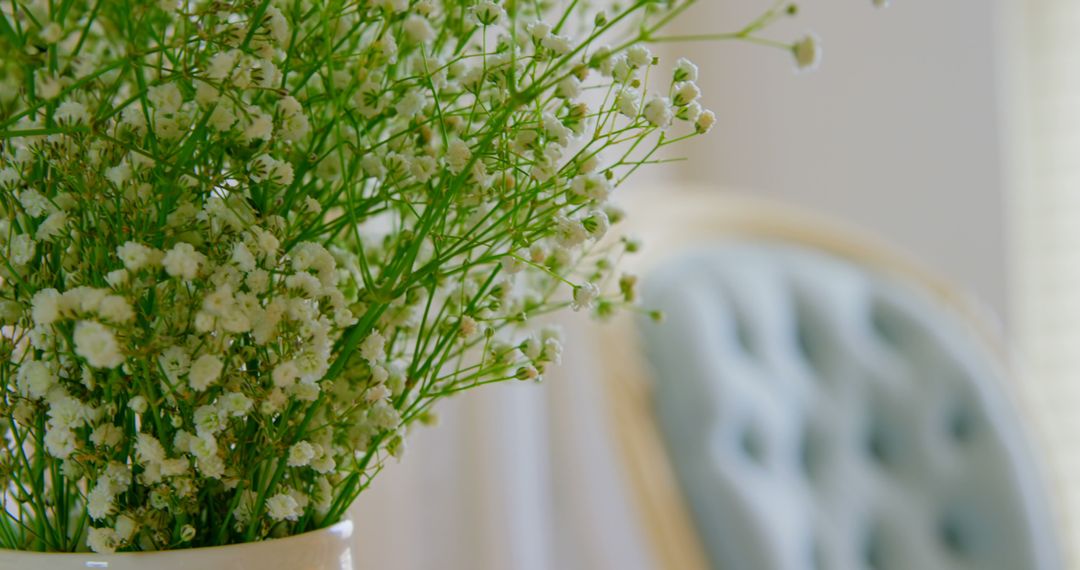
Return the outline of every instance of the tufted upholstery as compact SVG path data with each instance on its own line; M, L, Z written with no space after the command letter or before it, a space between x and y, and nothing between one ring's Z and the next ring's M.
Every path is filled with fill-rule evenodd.
M1049 570L1059 568L1045 497L1029 458L1018 417L1002 389L1004 378L992 355L949 309L914 287L841 258L789 244L729 241L685 255L650 272L645 289L645 302L668 316L663 325L640 325L652 373L657 421L712 566L726 570L932 570L936 569Z

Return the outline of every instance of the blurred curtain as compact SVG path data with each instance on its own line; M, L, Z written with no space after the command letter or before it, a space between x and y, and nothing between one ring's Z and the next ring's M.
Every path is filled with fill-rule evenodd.
M1005 92L1011 96L1006 115L1014 118L1013 135L1008 140L1016 166L1010 199L1013 225L1014 331L1027 379L1024 389L1050 454L1051 474L1062 494L1061 513L1065 519L1063 543L1071 546L1072 568L1080 558L1080 411L1080 33L1080 3L1075 0L1015 0L1003 2L1002 26L1009 40L1005 56L1012 70Z
M572 315L566 328L567 354L563 364L541 384L519 383L486 387L444 403L439 409L441 420L437 427L418 427L408 438L409 449L401 463L392 461L350 512L357 524L358 569L439 570L646 570L659 567L653 559L612 435L593 339L586 334L579 315Z

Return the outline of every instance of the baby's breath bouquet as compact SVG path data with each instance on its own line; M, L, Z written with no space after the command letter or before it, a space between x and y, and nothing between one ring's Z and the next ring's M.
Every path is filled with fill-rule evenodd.
M463 390L508 380L539 380L562 350L557 332L527 326L540 315L573 307L605 315L635 302L635 278L617 273L616 260L639 246L631 239L600 240L624 215L607 200L616 187L668 145L711 130L716 117L698 105L697 67L682 59L661 74L646 42L666 40L658 32L694 1L635 0L601 10L584 2L441 0L13 0L0 6L0 420L1 548L49 551L159 550L254 541L318 529L338 521L389 458L403 453L407 427L430 419L434 402ZM755 34L788 11L779 5L730 37L766 42ZM812 36L784 47L806 68L817 60L817 43Z

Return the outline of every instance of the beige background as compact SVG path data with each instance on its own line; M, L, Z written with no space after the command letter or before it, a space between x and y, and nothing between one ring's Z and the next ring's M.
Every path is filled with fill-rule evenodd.
M781 39L794 38L811 29L823 40L824 60L817 72L793 76L790 57L781 51L737 43L678 45L668 51L687 55L701 64L705 105L718 111L717 131L691 143L686 162L664 173L677 179L736 188L801 204L863 226L907 250L977 296L1000 315L1007 314L1005 224L1002 205L1003 182L998 58L997 3L993 0L895 0L887 10L874 9L869 0L800 1L801 14L795 20L782 22L768 35ZM765 0L701 1L677 25L681 34L734 29L771 4Z

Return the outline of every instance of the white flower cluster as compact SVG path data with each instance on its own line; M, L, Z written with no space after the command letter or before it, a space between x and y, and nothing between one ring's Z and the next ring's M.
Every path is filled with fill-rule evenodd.
M697 66L678 59L662 88L651 89L662 62L647 47L623 40L618 22L638 20L643 32L656 33L676 7L645 2L596 14L582 2L569 18L545 3L460 0L385 0L347 3L344 9L307 1L96 2L32 2L0 14L7 23L0 48L22 56L0 60L0 373L4 383L4 486L10 518L0 522L0 547L54 550L140 550L215 545L301 532L335 522L388 457L401 457L409 424L434 421L433 405L451 394L495 382L538 379L562 357L558 333L530 330L532 317L569 307L603 316L635 302L634 277L617 274L616 259L637 249L636 241L609 237L624 214L611 200L619 184L669 144L712 130L717 117L702 107ZM814 64L817 41L793 47L799 63ZM25 481L45 471L47 481ZM50 526L42 537L29 529Z

